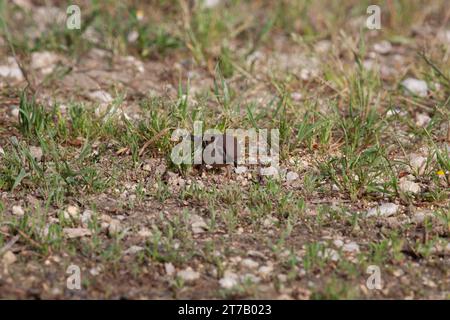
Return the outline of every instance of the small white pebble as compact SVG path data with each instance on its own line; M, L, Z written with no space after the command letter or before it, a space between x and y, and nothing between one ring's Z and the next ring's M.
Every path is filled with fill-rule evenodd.
M12 213L17 216L23 216L25 213L23 209L20 205L16 206L13 206L12 209Z
M420 97L426 97L427 95L428 87L426 82L425 81L412 78L407 78L401 83L404 88L406 89L407 93L419 96Z
M178 270L177 276L187 282L192 282L200 278L200 274L192 269L193 268L189 267L183 270L179 271Z

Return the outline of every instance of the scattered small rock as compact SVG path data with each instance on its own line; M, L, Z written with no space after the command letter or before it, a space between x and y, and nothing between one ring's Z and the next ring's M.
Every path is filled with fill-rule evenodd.
M300 92L293 92L291 95L291 97L293 101L297 101L297 102L302 100L303 96Z
M29 149L31 156L38 162L40 162L42 159L43 153L42 148L34 146L30 146Z
M263 226L269 228L267 227L272 227L273 225L279 221L278 218L272 216L268 216L263 222Z
M392 44L388 41L385 40L374 44L373 48L375 52L376 52L383 55L385 55L392 51Z
M0 65L0 77L5 78L11 78L20 81L24 80L24 77L22 72L19 66L16 61L13 57L8 57L6 63L7 64Z
M261 279L253 274L249 273L248 273L241 276L241 282L245 283L248 282L255 284L259 283L261 280Z
M13 215L19 216L23 216L25 213L23 209L19 204L18 206L14 206L12 207L12 211Z
M368 217L381 215L379 216L387 216L385 217L391 216L397 213L399 206L393 203L385 203L383 204L382 204L378 207L370 209L366 216Z
M101 265L94 267L89 270L89 272L92 276L96 276L100 275L100 274L103 270L103 266Z
M333 242L334 245L339 248L343 246L344 244L344 242L340 239L335 239Z
M98 90L96 91L90 92L87 94L90 99L98 102L107 104L112 102L113 100L112 96L107 92L102 90Z
M132 245L134 246L129 247L128 249L123 252L126 254L133 255L139 252L144 250L144 248L140 246Z
M70 218L77 219L79 216L79 208L77 206L69 205L66 210L66 212Z
M81 222L83 225L83 226L87 227L92 218L93 214L94 213L90 210L86 210L82 213L81 218Z
M31 66L33 69L40 70L42 74L47 75L51 73L54 69L57 63L60 59L57 55L53 53L48 51L43 51L45 52L36 52L32 53L31 58Z
M425 220L427 218L432 218L433 216L432 212L425 210L420 210L415 213L412 218L413 221L418 224L422 224Z
M247 172L247 167L243 166L237 166L235 169L235 173L238 174L242 174L246 172Z
M260 174L263 175L272 177L277 178L279 176L279 172L277 168L274 166L269 166L271 167L264 168L260 168Z
M224 277L219 280L219 283L222 288L227 289L231 289L237 285L238 285L239 281L237 280L239 279L237 274L234 273L229 271L225 271L224 276Z
M278 274L277 277L278 281L282 283L286 282L287 280L287 275L283 274Z
M417 173L421 175L422 174L426 171L425 170L427 162L427 158L424 157L419 155L413 154L411 154L409 158L410 160L410 164L413 170Z
M194 214L190 216L190 220L192 231L195 234L199 234L205 232L207 229L208 231L208 225L207 225L202 217L198 215Z
M245 268L252 269L256 269L257 267L258 269L259 263L251 259L247 258L241 261L241 266Z
M396 269L393 271L393 275L396 277L400 277L404 275L406 273L401 269Z
M160 177L166 172L167 168L167 166L163 163L159 165L158 165L154 171L155 176Z
M291 182L295 181L299 178L299 174L295 172L290 171L290 172L287 173L286 178L286 182L290 183Z
M10 115L12 118L17 120L19 117L20 112L18 106L11 106L10 111Z
M120 233L122 230L121 222L120 221L116 219L113 219L109 222L108 231L109 236L114 236Z
M258 270L258 274L263 278L269 278L273 271L274 270L272 265L264 265L266 266L261 266Z
M419 96L420 97L426 97L427 95L428 87L426 82L425 81L412 78L407 78L401 83L403 87L407 90L407 93Z
M343 251L346 252L354 253L359 252L359 245L355 242L350 242L345 244L344 244L342 248Z
M331 49L332 45L332 42L328 40L319 40L314 46L315 51L318 53L322 53L322 54L327 52Z
M8 250L3 255L2 262L4 266L8 266L11 265L17 261L17 258L14 253Z
M420 185L412 181L402 178L401 180L400 178L399 186L400 190L405 193L411 193L416 194L420 193L421 190Z
M172 276L175 272L175 268L172 263L165 263L164 265L165 271L168 276Z
M133 56L127 56L123 58L124 62L128 63L130 65L140 73L144 73L145 71L145 67L142 61L141 61L137 59Z
M340 257L339 253L335 250L331 248L325 248L323 252L321 251L319 251L318 255L323 258L328 259L335 262L339 260L340 258Z
M200 273L199 273L195 271L190 267L189 267L185 269L177 272L177 276L187 282L192 282L200 278Z
M417 113L416 116L416 125L420 127L426 127L429 123L431 120L430 116L428 114L424 113Z
M153 170L152 166L149 164L144 164L142 168L143 170L148 172L152 172Z
M151 231L147 228L143 228L139 230L138 233L139 236L146 239L147 238L151 237L153 235Z
M139 33L135 30L131 31L127 36L127 39L129 43L133 43L136 42L139 37Z
M64 228L63 231L67 238L71 239L74 238L78 238L82 237L89 236L92 234L90 230L85 228Z
M203 2L203 6L206 8L212 8L218 6L220 4L221 0L204 0Z

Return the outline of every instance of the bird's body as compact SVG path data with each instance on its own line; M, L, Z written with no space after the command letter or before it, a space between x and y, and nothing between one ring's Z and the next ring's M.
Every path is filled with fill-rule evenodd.
M202 159L202 163L195 165L202 167L206 165L210 165L214 168L219 168L223 167L227 168L227 176L231 175L229 171L232 166L237 167L239 157L238 150L238 142L236 137L225 134L211 134L213 135L197 136L192 135L191 138L194 143L194 152L198 152L197 148L201 148Z

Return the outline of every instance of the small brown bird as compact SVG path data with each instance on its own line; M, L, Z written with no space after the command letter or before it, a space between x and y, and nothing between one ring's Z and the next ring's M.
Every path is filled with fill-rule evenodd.
M202 159L202 164L196 164L202 168L206 165L210 165L214 168L218 168L225 167L227 176L230 177L231 173L231 166L237 167L239 158L238 149L238 142L236 137L224 134L216 134L214 135L205 135L205 137L191 135L191 139L194 144L194 149L201 145Z

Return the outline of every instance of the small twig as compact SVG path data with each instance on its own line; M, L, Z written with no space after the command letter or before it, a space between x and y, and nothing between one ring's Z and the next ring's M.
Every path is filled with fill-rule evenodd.
M21 230L17 229L17 231L21 236L27 240L34 246L41 249L42 247L43 246L31 238L25 233Z
M164 135L167 131L171 129L172 128L165 128L145 143L142 148L141 148L139 152L139 156L142 156L147 148L148 148L148 146L152 144Z
M436 72L437 72L440 77L442 77L450 86L450 78L449 78L439 69L437 65L426 56L425 53L421 52L419 52L419 56Z
M5 253L12 248L13 245L19 240L20 236L18 235L16 235L0 249L0 256L1 256Z

